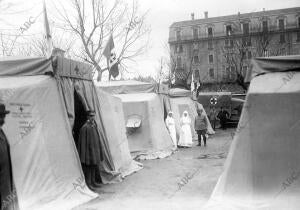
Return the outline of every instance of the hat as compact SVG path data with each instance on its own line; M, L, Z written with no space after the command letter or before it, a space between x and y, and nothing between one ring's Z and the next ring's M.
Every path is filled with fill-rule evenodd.
M4 104L0 103L0 114L7 114L11 112L7 110L6 109L6 108Z

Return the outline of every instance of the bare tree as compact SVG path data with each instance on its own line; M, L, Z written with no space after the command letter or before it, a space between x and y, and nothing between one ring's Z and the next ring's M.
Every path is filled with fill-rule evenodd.
M246 90L247 88L246 84L244 82L244 78L243 73L242 73L245 62L248 58L247 55L248 52L251 52L250 43L251 37L244 37L240 39L238 39L228 38L226 42L227 43L222 49L224 60L228 67L232 69L233 68L235 72L231 74L235 74L236 75L235 79L236 83L240 85ZM227 76L227 79L230 78L229 72L226 72Z
M45 57L47 53L47 45L46 41L44 37L40 35L31 35L18 37L18 35L6 34L0 33L0 54L3 56L34 56ZM74 38L65 35L53 33L53 46L62 50L69 56L73 54L71 52L74 42Z
M18 55L31 56L36 56L43 57L47 56L47 51L48 45L47 47L47 42L44 37L33 36L26 39L26 42L16 48L15 50ZM63 50L68 57L71 57L72 53L73 45L75 41L73 40L75 39L70 36L68 36L54 33L52 36L53 38L53 47L56 48Z
M134 61L135 57L145 52L147 46L150 29L145 23L146 13L140 15L138 5L134 0L130 5L125 3L121 0L108 1L104 0L93 0L89 1L79 0L70 0L71 6L71 11L66 9L62 4L60 7L62 9L57 9L64 24L61 26L63 29L76 34L80 39L80 50L76 54L77 57L88 62L94 66L101 78L103 72L107 70L105 59L101 54L110 35L113 34L115 39L116 47L120 47L117 52L117 61L125 70L127 66L123 61ZM71 16L71 14L75 14L75 16ZM138 42L140 45L137 46Z
M230 67L233 67L235 71L235 82L241 86L246 90L248 85L244 83L243 66L248 63L250 58L255 57L264 57L282 55L287 54L287 52L283 52L283 49L287 48L288 44L290 41L289 39L286 43L285 41L281 43L276 37L278 38L278 33L273 32L266 29L263 29L261 25L257 25L253 27L254 32L250 34L240 37L236 37L228 36L227 43L222 49L223 54L225 63Z

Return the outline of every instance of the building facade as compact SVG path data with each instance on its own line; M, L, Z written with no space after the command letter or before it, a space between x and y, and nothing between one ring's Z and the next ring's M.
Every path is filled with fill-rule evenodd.
M192 74L195 81L199 81L203 84L208 83L227 83L234 82L239 75L244 76L251 66L251 58L256 57L268 56L300 54L300 7L292 8L248 13L208 18L208 13L205 11L205 18L201 19L194 19L194 14L191 14L191 20L178 22L173 23L170 27L169 32L170 59L172 67L172 71L175 71L175 81L191 83Z

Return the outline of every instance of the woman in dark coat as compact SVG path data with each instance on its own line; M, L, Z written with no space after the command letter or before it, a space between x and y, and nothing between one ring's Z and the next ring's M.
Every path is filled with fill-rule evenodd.
M92 189L95 187L101 187L96 182L95 175L96 177L96 170L103 160L103 154L101 146L100 137L95 120L94 121L95 112L93 111L89 111L87 112L88 118L86 122L82 127L80 130L78 142L78 151L83 170L85 177L87 185Z
M1 201L0 205L0 209L3 210L16 210L20 208L18 208L17 195L14 186L12 168L10 152L10 147L7 139L2 129L2 125L3 127L5 120L5 116L10 112L5 109L5 105L4 104L0 104L0 201Z

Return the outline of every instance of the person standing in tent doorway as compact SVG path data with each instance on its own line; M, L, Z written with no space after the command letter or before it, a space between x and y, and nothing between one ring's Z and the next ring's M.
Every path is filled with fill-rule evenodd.
M195 118L194 126L196 133L197 131L198 139L198 146L201 146L201 138L203 139L204 145L205 147L206 145L206 136L207 128L208 124L206 116L203 113L203 109L197 109L197 114L198 114Z
M221 109L218 114L217 117L218 120L220 120L221 127L224 131L226 128L226 124L229 117L229 113L221 107L220 109Z
M217 112L215 108L215 106L211 106L209 112L209 119L212 126L215 131L216 120L217 116Z
M165 121L166 125L172 140L175 148L176 150L177 146L176 131L174 118L173 117L173 113L174 112L170 111L169 110L168 115Z
M178 146L185 147L192 147L192 141L191 124L191 120L187 111L184 111L182 116L180 120L181 131L180 132L180 138L178 144Z
M0 209L3 210L15 210L19 209L18 205L18 201L16 191L14 185L11 160L10 151L10 146L2 128L5 122L5 118L6 116L9 112L6 108L4 104L0 103L0 201L1 201L0 205Z
M91 110L87 112L87 120L80 130L79 134L78 147L78 151L83 170L85 177L86 182L90 189L95 190L94 188L98 188L102 186L96 182L96 171L103 160L103 154L100 141L100 136L98 132L96 123L94 118L95 112Z

